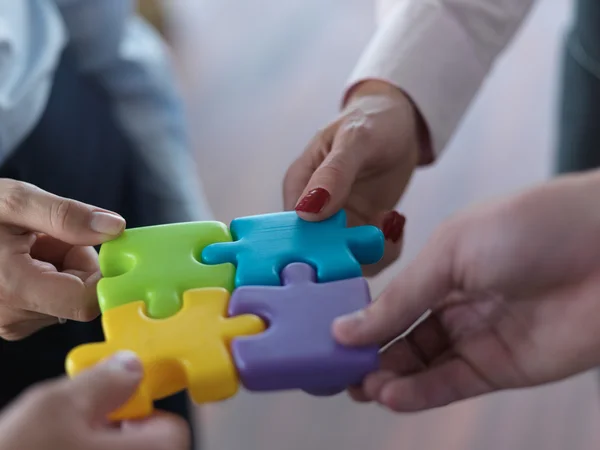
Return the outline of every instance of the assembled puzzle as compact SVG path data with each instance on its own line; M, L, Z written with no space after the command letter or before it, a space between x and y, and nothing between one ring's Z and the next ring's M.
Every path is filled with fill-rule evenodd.
M362 276L361 265L377 263L384 254L383 233L373 225L347 228L344 210L323 222L306 222L293 211L239 218L232 221L229 229L221 222L193 222L129 229L123 235L101 247L99 258L103 279L97 284L105 342L85 344L73 349L67 357L66 370L71 377L120 350L136 351L144 366L144 378L135 395L110 417L115 420L142 418L152 413L154 401L187 389L195 403L220 401L236 395L239 383L252 392L300 389L314 395L331 395L359 382L378 367L378 349L374 347L349 348L336 343L330 331L335 318L364 308L371 301L368 284Z

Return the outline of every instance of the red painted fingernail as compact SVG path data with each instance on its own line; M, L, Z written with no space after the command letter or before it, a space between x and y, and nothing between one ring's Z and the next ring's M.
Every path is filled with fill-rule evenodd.
M310 191L296 206L295 210L299 212L314 213L319 213L324 207L327 202L330 198L330 193L326 190L322 188L317 188Z
M386 240L390 240L395 243L402 237L403 232L406 221L406 218L402 215L395 211L391 211L386 214L383 222L382 231Z

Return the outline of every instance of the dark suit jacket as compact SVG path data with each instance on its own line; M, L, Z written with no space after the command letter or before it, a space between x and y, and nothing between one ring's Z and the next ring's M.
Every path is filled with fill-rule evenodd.
M577 0L575 15L573 26L567 37L564 57L562 79L562 90L558 120L558 144L557 169L559 173L579 171L600 167L600 0Z

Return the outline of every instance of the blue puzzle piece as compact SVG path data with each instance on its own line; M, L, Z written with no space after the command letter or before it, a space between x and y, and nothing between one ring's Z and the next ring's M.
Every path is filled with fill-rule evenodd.
M295 211L238 218L231 222L230 229L234 242L210 244L202 251L202 263L209 264L233 263L237 266L235 283L236 287L247 285L281 285L280 274L284 267L295 262L303 262L311 265L316 269L318 282L326 282L362 276L361 264L372 264L378 262L384 254L384 234L375 226L363 226L346 228L346 213L342 211L322 222L309 222L299 218Z

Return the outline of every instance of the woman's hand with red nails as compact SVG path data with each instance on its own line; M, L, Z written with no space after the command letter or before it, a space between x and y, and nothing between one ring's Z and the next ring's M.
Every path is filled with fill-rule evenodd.
M368 274L374 274L394 261L400 254L405 218L394 210L409 181L418 162L423 140L423 127L415 107L401 90L385 82L367 81L357 86L353 91L344 109L338 118L315 136L304 152L288 169L284 182L284 205L286 210L295 209L303 219L314 221L326 219L342 209L346 209L349 226L371 224L381 228L386 238L386 249L382 261L376 265L368 266Z
M333 332L340 343L353 346L378 344L383 347L380 370L366 377L361 387L351 390L356 400L373 400L399 412L429 409L498 390L525 387L559 380L598 366L600 362L600 334L597 327L600 314L600 192L600 170L588 174L565 177L500 202L474 208L457 216L441 227L415 261L397 276L376 301L363 311L335 322ZM417 323L428 312L427 318Z

